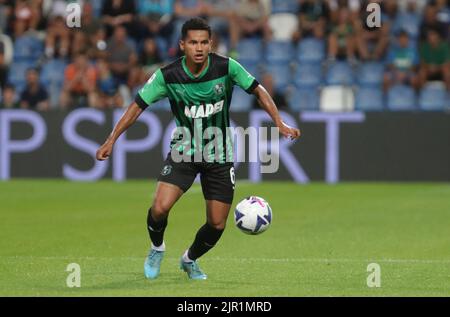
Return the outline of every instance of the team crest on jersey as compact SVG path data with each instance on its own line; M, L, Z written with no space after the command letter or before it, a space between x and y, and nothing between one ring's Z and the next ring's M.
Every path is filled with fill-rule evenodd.
M224 85L223 83L219 83L214 86L214 90L216 95L221 95L223 94L225 90Z
M170 165L165 165L162 170L161 173L162 176L165 176L171 173L172 169L172 166Z

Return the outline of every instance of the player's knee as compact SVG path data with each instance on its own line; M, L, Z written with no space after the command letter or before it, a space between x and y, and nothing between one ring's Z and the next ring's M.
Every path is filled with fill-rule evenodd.
M217 230L219 230L223 231L225 229L226 225L226 220L215 221L209 220L208 221L209 226Z
M152 215L153 218L157 221L158 221L167 217L171 207L169 203L162 201L164 200L156 200L153 204L151 209Z

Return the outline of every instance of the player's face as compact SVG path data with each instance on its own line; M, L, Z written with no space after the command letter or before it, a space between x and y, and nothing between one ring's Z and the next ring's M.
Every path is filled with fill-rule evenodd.
M208 31L202 30L189 30L185 39L180 42L180 46L181 50L185 53L187 59L196 64L203 64L207 59L209 53L211 49L211 42Z

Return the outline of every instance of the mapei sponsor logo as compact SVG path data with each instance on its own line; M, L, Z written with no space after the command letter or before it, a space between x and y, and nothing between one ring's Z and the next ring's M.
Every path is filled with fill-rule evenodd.
M222 100L214 104L211 104L188 106L185 107L185 116L189 118L197 119L198 118L206 118L219 112L223 109L224 100Z

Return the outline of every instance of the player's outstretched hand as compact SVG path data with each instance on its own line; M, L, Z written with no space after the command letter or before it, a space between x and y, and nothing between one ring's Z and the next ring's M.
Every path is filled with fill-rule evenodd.
M299 138L301 135L301 133L299 129L295 128L292 127L283 122L282 122L280 126L278 126L280 132L284 137L289 138L292 140Z
M96 159L100 161L104 161L104 160L108 159L112 151L113 145L113 144L109 142L106 142L97 150L96 155Z

